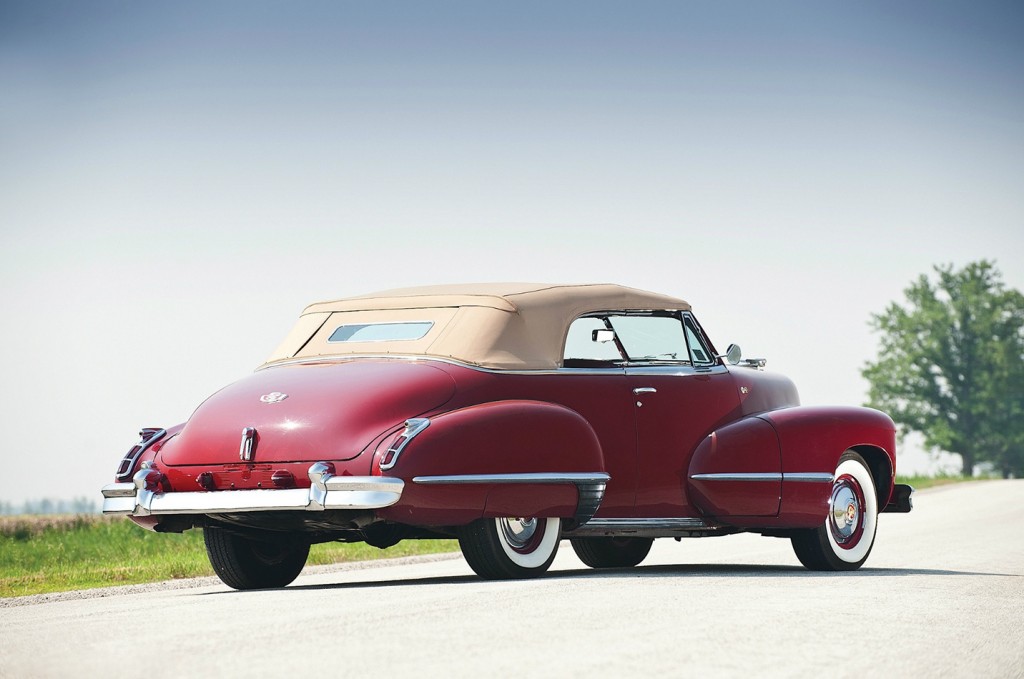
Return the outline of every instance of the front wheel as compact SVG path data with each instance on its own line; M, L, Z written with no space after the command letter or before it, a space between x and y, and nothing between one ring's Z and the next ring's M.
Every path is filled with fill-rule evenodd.
M305 565L310 547L309 543L304 541L267 541L249 538L221 528L205 527L203 531L205 545L209 559L216 573L225 584L235 589L242 590L285 587L296 578Z
M474 572L484 579L516 579L537 577L547 570L555 557L561 535L561 523L559 518L504 518L478 519L461 530L459 534L459 543L464 557Z
M794 534L791 539L795 553L802 564L809 569L821 571L856 570L866 561L874 543L877 526L878 502L874 481L863 458L854 451L846 451L841 458L835 472L825 520L819 527L800 531Z

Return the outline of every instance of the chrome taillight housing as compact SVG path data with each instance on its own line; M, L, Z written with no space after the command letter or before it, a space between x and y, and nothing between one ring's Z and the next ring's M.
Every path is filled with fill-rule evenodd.
M429 426L430 422L429 418L413 418L406 421L403 429L393 443L385 452L381 457L379 461L379 469L384 470L391 469L397 462L399 456L407 444L418 434L424 430Z
M140 437L140 441L133 446L125 455L121 461L117 470L115 480L118 482L125 482L131 480L136 466L139 459L147 449L166 435L166 430L161 428L143 428L139 433Z

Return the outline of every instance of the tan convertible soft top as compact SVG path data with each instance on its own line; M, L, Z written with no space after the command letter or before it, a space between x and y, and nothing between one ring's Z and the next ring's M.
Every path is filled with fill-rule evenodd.
M305 309L296 326L267 362L306 357L357 355L418 355L448 358L493 369L555 369L561 364L568 325L576 318L587 313L609 310L689 310L691 305L680 299L612 284L563 285L526 283L493 283L452 285L399 289L312 304ZM406 340L329 342L329 338L340 325L395 323L431 323L429 331L420 339Z

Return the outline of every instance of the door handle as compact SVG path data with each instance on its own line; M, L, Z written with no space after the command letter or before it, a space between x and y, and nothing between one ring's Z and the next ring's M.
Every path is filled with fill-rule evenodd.
M636 395L647 393L656 393L658 389L651 387L639 387L633 389L633 393Z

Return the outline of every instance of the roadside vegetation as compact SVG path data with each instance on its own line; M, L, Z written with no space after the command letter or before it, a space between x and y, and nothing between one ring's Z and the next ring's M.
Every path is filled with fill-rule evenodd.
M897 474L896 482L911 485L916 490L922 490L928 488L951 484L976 480L987 480L999 478L996 476L991 476L965 477L959 474L941 474L933 476L906 476Z
M201 530L193 530L180 534L157 534L143 530L124 518L87 515L0 517L0 598L213 575L206 554ZM383 551L362 543L353 544L329 543L312 546L308 563L315 565L457 551L457 542L453 540L408 540Z

